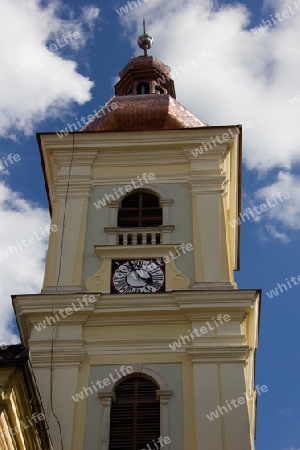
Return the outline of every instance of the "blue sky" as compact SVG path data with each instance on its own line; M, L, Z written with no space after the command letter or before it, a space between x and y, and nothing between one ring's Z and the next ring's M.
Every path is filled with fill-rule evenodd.
M300 151L300 80L300 1L272 0L263 3L257 0L242 3L183 0L140 0L140 6L131 10L123 0L100 1L87 4L79 0L53 4L49 1L3 0L0 24L1 48L0 150L3 166L0 172L0 252L44 229L49 220L46 196L35 131L59 131L82 116L87 116L106 103L113 94L113 87L119 72L133 55L141 52L134 42L141 31L142 17L147 16L148 30L155 40L151 53L175 69L180 74L174 77L178 101L211 125L228 125L249 122L253 125L243 133L243 211L253 211L268 200L270 205L279 192L288 192L290 197L242 222L241 237L241 270L235 275L239 288L261 288L263 292L261 312L259 347L257 353L256 384L267 384L269 391L258 398L256 450L300 450L299 371L300 367L298 347L300 340L299 314L300 288L290 278L299 276L300 180L299 173ZM1 266L0 283L2 294L0 328L0 343L18 341L9 294L40 292L47 239L41 240L0 261ZM189 70L181 71L179 67L202 55L211 50L215 55ZM266 293L288 280L291 286L271 298ZM127 6L129 12L121 14L120 8Z

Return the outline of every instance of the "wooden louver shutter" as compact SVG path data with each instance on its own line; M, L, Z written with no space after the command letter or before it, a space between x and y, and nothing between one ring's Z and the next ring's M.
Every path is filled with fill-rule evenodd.
M119 384L115 391L116 399L112 404L111 410L109 450L139 450L146 448L147 444L152 445L154 439L155 443L160 435L160 403L156 398L156 394L157 386L151 381L142 377L130 378Z
M118 213L118 227L157 227L162 225L162 209L159 203L159 199L155 195L142 191L138 191L124 198Z

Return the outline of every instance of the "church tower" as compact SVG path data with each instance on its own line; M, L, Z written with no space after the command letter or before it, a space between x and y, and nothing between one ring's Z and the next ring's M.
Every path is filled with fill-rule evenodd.
M63 137L57 133L38 133L38 139L51 213L51 225L43 288L40 294L15 296L13 300L23 344L30 348L31 359L55 450L154 450L160 448L172 450L254 450L256 392L254 384L255 350L257 346L259 311L259 290L239 290L234 281L234 271L239 269L239 227L236 221L240 215L241 192L241 126L209 126L177 102L169 67L148 53L153 40L145 31L138 41L145 54L131 59L121 72L113 98L78 132L73 132Z

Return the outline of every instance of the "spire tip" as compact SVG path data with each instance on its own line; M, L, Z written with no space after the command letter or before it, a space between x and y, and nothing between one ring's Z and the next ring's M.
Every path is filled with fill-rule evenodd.
M140 48L144 50L144 56L148 56L147 54L147 50L151 48L153 44L154 41L152 37L146 33L146 21L144 17L143 19L143 34L139 36L138 40L138 44Z

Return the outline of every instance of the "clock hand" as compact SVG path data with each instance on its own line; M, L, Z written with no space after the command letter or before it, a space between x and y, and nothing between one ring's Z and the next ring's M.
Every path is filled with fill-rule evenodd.
M152 278L149 274L149 277L145 278L140 276L141 275L138 275L140 279L146 282L146 285L150 284L152 282Z
M141 278L137 271L134 267L131 261L129 261L129 265L134 273L135 273L136 280L140 278Z

